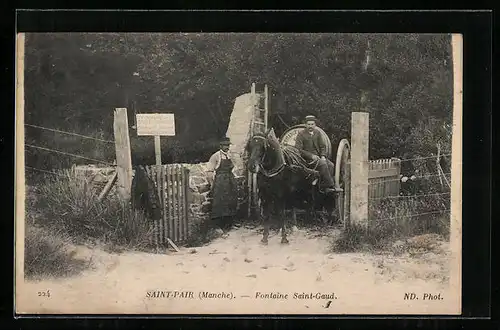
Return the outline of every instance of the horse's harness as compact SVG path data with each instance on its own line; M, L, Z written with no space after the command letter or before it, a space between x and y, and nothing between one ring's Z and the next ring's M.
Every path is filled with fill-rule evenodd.
M260 168L265 176L269 178L273 177L277 175L283 171L286 165L287 165L286 160L283 160L283 164L282 164L278 167L270 170L266 170L262 165L266 156L266 152L269 145L270 145L268 139L263 136L257 135L252 138L255 139L259 139L264 140L264 151L260 159ZM316 163L313 169L305 168L304 166L300 166L291 164L288 165L293 168L301 168L306 171L307 175L306 174L306 178L309 178L316 169L319 163L319 161L312 161Z
M260 162L260 168L262 172L266 177L270 178L275 176L282 172L286 165L286 161L285 161L278 167L270 170L266 170L262 165L264 161L266 154L267 149L269 145L268 139L263 136L257 135L252 138L254 139L260 139L264 141L264 151L261 157Z

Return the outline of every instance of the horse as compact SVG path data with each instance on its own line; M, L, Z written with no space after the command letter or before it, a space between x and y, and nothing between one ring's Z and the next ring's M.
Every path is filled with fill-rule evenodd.
M270 129L267 133L257 133L250 138L246 147L248 155L247 165L249 172L257 174L257 186L263 212L263 223L264 229L261 243L267 245L270 226L270 217L275 215L279 216L281 228L281 244L288 244L286 229L287 222L284 214L285 210L303 206L304 201L315 207L314 195L323 196L323 205L327 210L329 217L333 217L334 211L334 198L319 192L318 186L313 183L319 179L319 173L309 167L307 163L300 155L300 151L292 145L282 145L274 135L274 130Z

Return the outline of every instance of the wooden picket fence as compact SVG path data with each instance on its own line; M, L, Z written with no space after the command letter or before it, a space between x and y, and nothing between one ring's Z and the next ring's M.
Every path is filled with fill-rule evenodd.
M154 235L153 239L156 246L166 246L169 239L176 243L183 243L188 239L189 233L188 201L189 183L189 169L179 164L170 164L166 165L153 165L145 167L148 175L154 182L160 200L161 218L156 220L154 226Z
M368 194L369 198L381 198L391 196L399 196L400 185L401 159L392 158L390 159L369 160L369 189Z

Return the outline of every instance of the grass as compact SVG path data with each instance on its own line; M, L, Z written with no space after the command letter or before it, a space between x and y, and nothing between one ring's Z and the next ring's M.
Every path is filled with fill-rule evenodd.
M71 249L71 240L67 236L60 232L54 232L44 228L36 226L30 223L27 223L25 234L25 248L24 261L25 277L28 279L37 279L47 277L64 277L78 274L89 266L87 261L74 258L74 253Z
M368 227L362 227L351 224L332 245L333 252L352 252L362 250L366 250L370 251L387 249L396 241L423 234L434 233L439 235L446 239L449 239L450 222L449 211L444 211L449 209L449 195L444 195L440 196L431 196L415 198L410 197L404 198L388 198L370 201Z
M142 212L133 210L113 195L99 202L97 198L97 193L86 179L78 176L71 170L59 171L59 175L45 176L34 186L27 190L26 210L26 220L27 230L25 250L26 266L25 273L30 274L62 275L66 266L71 264L71 259L67 259L67 245L78 244L92 246L98 245L109 251L137 250L142 251L151 249L152 224Z

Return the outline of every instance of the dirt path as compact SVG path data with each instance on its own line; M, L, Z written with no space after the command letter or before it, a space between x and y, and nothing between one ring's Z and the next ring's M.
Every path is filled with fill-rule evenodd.
M19 308L27 312L60 313L356 313L383 313L389 310L393 313L422 313L430 310L445 314L454 309L455 301L446 281L449 271L447 245L443 244L440 251L425 254L415 258L407 256L373 255L361 253L334 254L328 252L332 236L337 232L321 233L299 230L290 235L290 245L281 245L279 235L271 236L267 247L259 244L261 236L256 229L241 228L231 232L227 239L221 238L206 246L182 249L180 253L173 253L169 255L140 253L109 254L99 250L90 250L79 246L75 257L91 260L93 266L82 274L72 278L25 282L19 293ZM148 291L192 291L194 299L148 297ZM256 298L257 292L287 294L289 299L276 299ZM322 293L326 299L294 299L294 294ZM231 298L209 299L199 293L205 291L216 293L224 293ZM441 294L442 300L422 300L424 293ZM406 292L414 292L420 299L411 301L403 299ZM41 290L50 290L52 296L48 298L37 297L36 293ZM324 308L330 299L330 307Z

